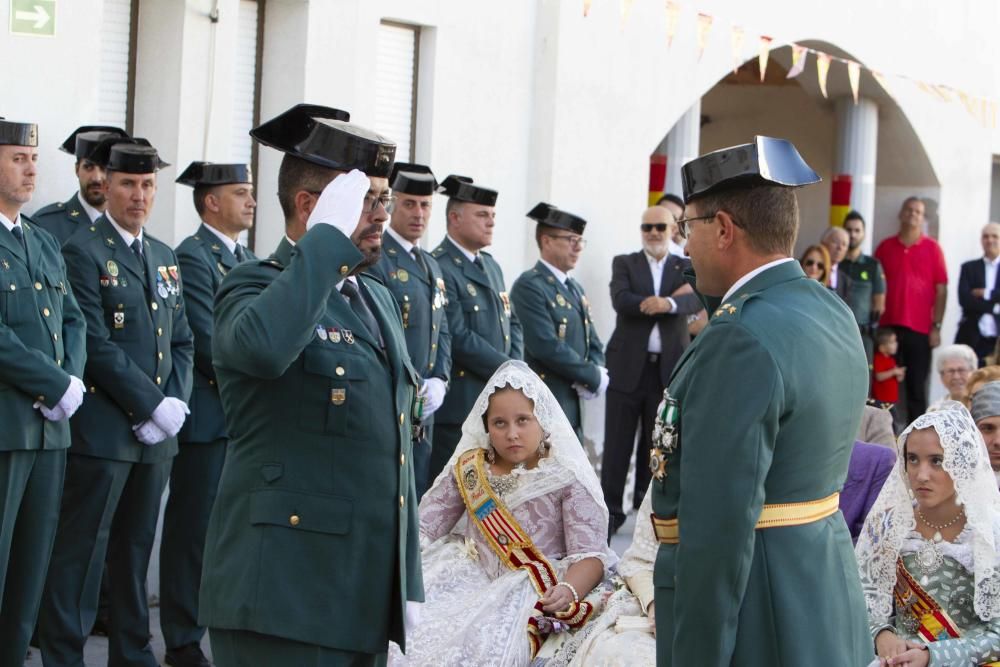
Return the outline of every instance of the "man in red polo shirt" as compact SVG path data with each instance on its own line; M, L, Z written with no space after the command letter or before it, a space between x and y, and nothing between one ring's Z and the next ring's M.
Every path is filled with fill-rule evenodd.
M908 368L905 379L906 421L912 421L926 411L927 382L932 349L940 344L940 329L945 307L947 291L947 273L943 254L938 243L923 233L924 204L919 197L909 197L903 202L899 215L900 227L898 235L886 239L879 244L875 256L883 265L887 286L885 309L879 324L892 327L896 330L899 347L899 364Z

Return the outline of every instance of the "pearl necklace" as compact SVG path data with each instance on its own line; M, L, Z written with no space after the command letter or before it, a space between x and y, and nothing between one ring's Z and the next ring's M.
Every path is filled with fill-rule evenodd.
M940 531L953 525L965 516L963 507L951 521L938 525L927 520L920 510L918 505L915 509L918 517L922 523L936 531L931 540L925 540L916 554L917 567L921 572L920 584L925 587L929 581L929 576L943 565L943 556L939 546L943 539Z

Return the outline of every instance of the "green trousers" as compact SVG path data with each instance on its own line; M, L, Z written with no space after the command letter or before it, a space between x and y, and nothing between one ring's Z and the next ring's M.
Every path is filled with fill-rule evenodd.
M171 469L160 549L160 603L161 625L166 647L170 649L201 641L207 629L198 625L198 601L205 541L209 522L225 460L227 439L219 439L209 443L181 443Z
M382 667L387 664L387 654L370 654L344 651L247 631L229 630L210 628L210 637L213 659L216 667L284 667L288 666L303 667Z
M38 612L48 564L56 531L66 463L66 449L53 450L0 451L0 601L0 665L23 665Z

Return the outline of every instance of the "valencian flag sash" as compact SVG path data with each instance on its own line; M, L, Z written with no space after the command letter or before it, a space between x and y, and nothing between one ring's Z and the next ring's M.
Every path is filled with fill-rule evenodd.
M903 624L906 629L916 633L925 643L931 643L936 641L960 638L961 634L958 628L944 609L917 582L907 570L901 557L897 561L897 573L894 597L897 613L903 615ZM983 663L982 667L1000 667L1000 662Z
M554 568L541 551L537 549L510 511L496 495L488 482L484 465L485 450L477 448L461 454L455 468L457 484L472 522L481 532L488 544L503 564L512 570L521 569L525 571L540 597L559 582ZM573 628L581 627L593 613L594 606L588 601L574 602L565 610L546 618L540 599L533 607L527 630L533 658L536 655L546 637L552 630L552 619Z

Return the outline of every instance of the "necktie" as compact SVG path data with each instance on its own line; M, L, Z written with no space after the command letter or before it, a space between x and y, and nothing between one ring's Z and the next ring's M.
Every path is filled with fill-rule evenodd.
M241 263L245 260L245 254L241 245L237 243L234 250L234 254L237 261Z
M359 291L356 285L350 280L345 280L340 293L347 298L352 309L372 336L381 343L382 339L377 321Z
M421 269L426 277L427 274L427 268L425 262L421 256L420 251L418 247L414 246L410 251L413 258L416 263Z
M473 263L481 270L485 271L483 263L481 259L481 256L477 255L474 260Z
M142 249L141 241L136 237L131 244L130 248L136 256L144 275L146 271L146 266Z
M575 301L577 306L582 306L582 293L577 287L575 283L571 278L567 278L566 285L567 289Z
M24 250L26 257L27 255L27 250L23 232L22 228L20 224L17 224L12 227L11 232L15 238L21 245Z

